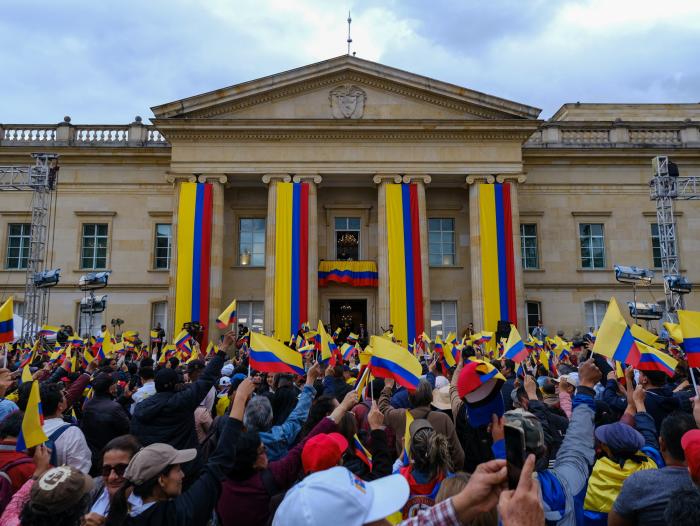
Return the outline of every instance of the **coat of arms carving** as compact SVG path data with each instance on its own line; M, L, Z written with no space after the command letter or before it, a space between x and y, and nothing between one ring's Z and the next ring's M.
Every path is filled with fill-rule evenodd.
M331 90L329 96L333 117L339 119L358 119L363 116L366 94L364 90L356 86L341 85Z

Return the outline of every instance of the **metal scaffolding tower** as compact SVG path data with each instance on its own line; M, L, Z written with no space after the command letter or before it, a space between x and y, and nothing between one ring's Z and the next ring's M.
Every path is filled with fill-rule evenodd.
M674 200L700 200L700 177L679 177L678 168L665 156L657 156L652 159L652 164L654 175L650 183L650 191L651 199L656 201L657 218L666 306L666 316L669 321L677 322L677 310L684 308L683 293L673 290L672 283L680 277L680 262L674 211Z
M36 288L34 276L43 271L47 252L52 193L56 187L58 168L58 154L35 153L31 155L35 161L34 166L0 166L0 191L33 191L31 210L32 214L28 254L25 282L24 311L22 331L22 338L29 339L46 322L48 315L48 307L49 289Z

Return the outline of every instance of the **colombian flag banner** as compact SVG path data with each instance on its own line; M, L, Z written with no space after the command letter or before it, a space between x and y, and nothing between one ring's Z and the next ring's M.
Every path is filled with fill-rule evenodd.
M386 188L386 218L387 226L390 317L396 339L405 346L419 337L424 332L422 271L421 266L421 251L419 229L419 216L417 186L414 182L413 183L388 184Z
M182 183L179 199L177 242L176 296L175 331L179 331L184 323L196 321L208 326L209 312L209 300L212 216L213 201L212 185L208 183L188 183ZM207 341L207 330L204 331L203 341Z
M275 237L275 274L274 297L274 329L275 337L283 341L288 341L291 336L295 335L302 325L308 318L308 281L309 187L308 183L277 183L277 191Z
M479 184L479 210L481 261L484 321L483 325L486 330L495 331L499 320L508 321L513 324L517 323L515 276L515 267L510 184Z

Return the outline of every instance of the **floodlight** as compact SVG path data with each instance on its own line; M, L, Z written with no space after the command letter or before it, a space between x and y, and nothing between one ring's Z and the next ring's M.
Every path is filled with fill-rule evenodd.
M60 278L60 274L61 268L57 269L54 269L42 271L34 274L33 281L34 285L36 289L55 287L58 283Z
M103 312L106 308L108 295L95 296L91 294L91 295L82 299L80 303L80 311L83 313L89 313L94 314Z
M665 277L665 279L671 291L680 294L689 294L692 290L692 284L685 277L678 275L670 275Z
M79 283L79 288L84 291L101 289L106 287L108 283L108 278L111 272L112 271L104 271L100 272L91 273L81 276Z
M663 314L663 307L655 303L627 302L631 316L635 318L635 320L639 319L648 320L658 320L662 318Z
M651 269L646 269L634 266L629 266L615 265L614 269L616 280L622 283L627 283L637 285L650 285L655 273Z

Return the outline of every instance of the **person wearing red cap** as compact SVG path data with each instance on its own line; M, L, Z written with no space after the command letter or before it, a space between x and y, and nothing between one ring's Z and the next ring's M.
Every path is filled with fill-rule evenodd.
M306 475L327 469L338 465L348 447L348 441L340 434L335 432L333 433L322 433L314 436L305 442L302 452L302 460L303 470Z
M693 481L698 488L700 488L700 429L695 429L686 432L681 439L681 445L683 449L688 466L688 470ZM699 405L696 401L696 405Z

